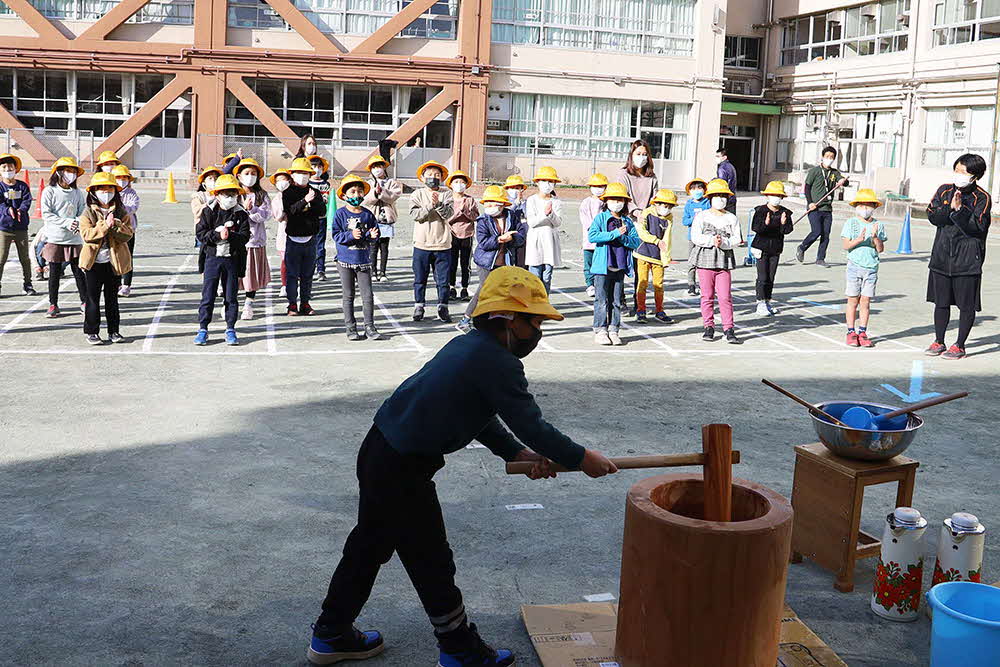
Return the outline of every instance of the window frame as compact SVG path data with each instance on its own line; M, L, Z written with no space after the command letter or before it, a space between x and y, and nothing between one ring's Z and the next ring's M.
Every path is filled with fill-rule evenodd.
M376 17L385 19L375 26L376 30L411 3L413 0L376 0L387 7L375 10L351 7L351 0L339 0L335 7L318 7L309 0L294 0L293 5L323 33L368 36L374 31L364 30L351 30L351 17L367 18ZM401 30L395 37L451 41L456 41L460 0L437 0L434 5ZM294 31L264 0L227 0L227 26L234 28ZM253 19L237 19L237 11L255 11ZM430 29L439 22L448 22L449 30L437 31ZM434 7L447 7L450 13L434 13ZM424 26L424 31L413 27L422 22Z
M890 3L905 6L898 11L911 12L914 0L878 0L801 16L790 17L781 21L782 25L780 57L780 66L793 66L814 61L821 56L824 60L882 55L906 52L910 47L910 25L900 28L887 30L883 24L883 6ZM862 21L858 20L858 34L847 36L848 16L857 11L859 19L861 9L874 4L876 11L872 33L861 34ZM843 13L844 19L839 25L839 34L831 38L831 25L837 25L830 17ZM802 22L808 23L805 32L807 42L793 43L801 29L797 25ZM819 19L823 21L823 40L817 40L815 34ZM860 53L860 44L872 44L869 53ZM887 50L881 48L886 39L893 47ZM856 53L848 53L848 45L855 45Z
M966 5L975 5L975 16L971 19L941 23L937 23L937 9L947 7L949 0L937 0L932 3L931 36L931 48L938 48L964 45L996 38L1000 38L1000 30L992 37L983 38L982 33L983 27L988 24L996 24L1000 27L1000 10L996 15L983 17L983 0L970 0ZM956 41L952 38L947 39L942 43L938 40L942 34L957 35L958 31L968 28L970 39L962 41Z
M46 18L74 21L97 21L118 4L115 0L49 0L45 3L41 0L28 0ZM170 25L193 25L194 13L194 0L151 0L123 23L136 24L154 23ZM16 14L4 3L0 2L0 18L17 18ZM158 16L151 11L151 7L163 8ZM62 6L68 7L57 11L53 8ZM170 8L180 8L180 11L173 12ZM103 4L103 11L98 8Z
M724 50L724 67L750 71L757 71L761 70L763 38L758 36L734 35L726 35ZM735 58L737 62L744 56L741 55L742 47L747 43L752 42L756 42L757 48L757 54L755 62L752 66L748 65L730 64L726 62L726 52L729 48L730 39L735 41L735 50L737 54Z

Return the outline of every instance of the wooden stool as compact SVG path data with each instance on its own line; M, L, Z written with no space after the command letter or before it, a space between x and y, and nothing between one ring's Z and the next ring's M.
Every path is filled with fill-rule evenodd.
M865 487L890 482L898 482L895 507L911 505L918 461L899 455L886 461L862 461L835 456L821 443L795 446L796 458L792 498L794 512L791 562L799 563L803 556L838 574L833 587L842 592L853 591L855 560L877 556L881 547L880 539L859 529Z

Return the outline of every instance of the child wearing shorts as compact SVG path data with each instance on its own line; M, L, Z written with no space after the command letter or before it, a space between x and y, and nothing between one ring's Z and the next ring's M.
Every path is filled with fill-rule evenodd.
M846 322L848 328L846 342L847 346L874 347L867 333L871 301L874 297L878 275L879 255L884 249L884 243L887 238L883 224L874 218L874 211L881 205L872 189L860 189L850 205L855 208L855 215L846 221L841 232L844 248L847 252L846 283Z

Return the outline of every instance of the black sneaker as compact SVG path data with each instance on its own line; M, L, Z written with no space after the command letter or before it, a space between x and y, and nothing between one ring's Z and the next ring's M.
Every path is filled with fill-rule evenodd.
M703 335L703 340L708 341L714 341L714 335L715 331L713 327L705 327Z
M458 294L456 288L452 286L449 290L449 295L450 299L456 299Z
M365 326L365 335L368 340L377 341L381 341L387 338L382 334L373 326Z
M445 305L439 305L437 311L437 319L444 323L451 323L452 319L450 315L448 307Z
M307 660L311 663L317 665L324 665L331 664L346 660L361 660L373 657L384 651L384 641L380 633L376 631L362 632L352 627L350 632L337 636L322 636L322 629L317 629L314 624L312 638L307 653Z
M672 324L674 320L664 312L660 311L655 314L655 319L662 323L667 324Z
M87 343L91 345L102 345L104 342L98 334L90 334L86 335Z
M688 287L687 294L690 296L698 296L699 294L698 288L694 285L689 285Z
M796 247L795 257L797 262L802 263L804 262L804 256L805 250L800 247Z
M31 283L25 283L23 286L23 294L29 296L33 296L38 295L36 291L33 287Z
M467 302L471 300L471 298L469 292L467 288L462 288L460 294L460 299L463 301Z
M362 340L365 338L361 335L360 335L356 329L349 328L347 331L347 336L348 340L353 342Z
M737 345L742 344L742 341L737 337L733 328L724 331L724 333L727 343Z
M417 304L414 309L414 312L412 318L413 322L419 322L424 319L425 311L423 304Z
M115 344L120 343L124 343L126 340L121 334L116 332L117 333L110 334L108 338L109 342Z
M817 259L815 263L818 266L824 267L828 267L829 266L826 261L821 259Z
M515 657L511 651L504 649L496 650L489 646L479 635L475 624L470 624L465 631L458 631L449 634L461 634L461 637L451 638L439 637L439 667L508 667L515 664Z

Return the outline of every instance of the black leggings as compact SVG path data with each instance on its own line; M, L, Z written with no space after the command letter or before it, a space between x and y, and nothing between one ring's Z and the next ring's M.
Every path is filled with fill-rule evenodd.
M772 297L775 277L781 255L767 253L763 253L761 257L756 263L757 272L756 291L756 298L760 301L769 301Z
M256 297L257 291L255 290L253 291L246 291L245 293L246 297L252 300Z
M371 250L371 261L374 272L379 275L385 275L386 273L389 254L389 245L392 237L381 237L373 242Z
M49 271L48 288L50 305L58 306L59 284L62 278L64 269L65 262L49 262ZM86 295L87 293L86 283L83 271L78 267L78 258L74 258L69 262L73 274L81 303L86 303L87 299Z
M470 283L471 273L470 266L470 262L473 246L473 241L472 237L466 238L458 238L453 238L451 251L450 284L452 287L456 287L459 267L461 268L461 287L467 289Z
M125 286L131 286L134 272L134 268L122 276L122 281ZM129 239L128 244L130 254L134 262L134 257L135 237L133 233L133 236Z
M976 313L974 309L960 310L958 334L955 345L964 350L966 343L968 337L974 324ZM950 321L950 307L946 306L936 306L934 310L935 340L939 343L944 344L946 330Z

